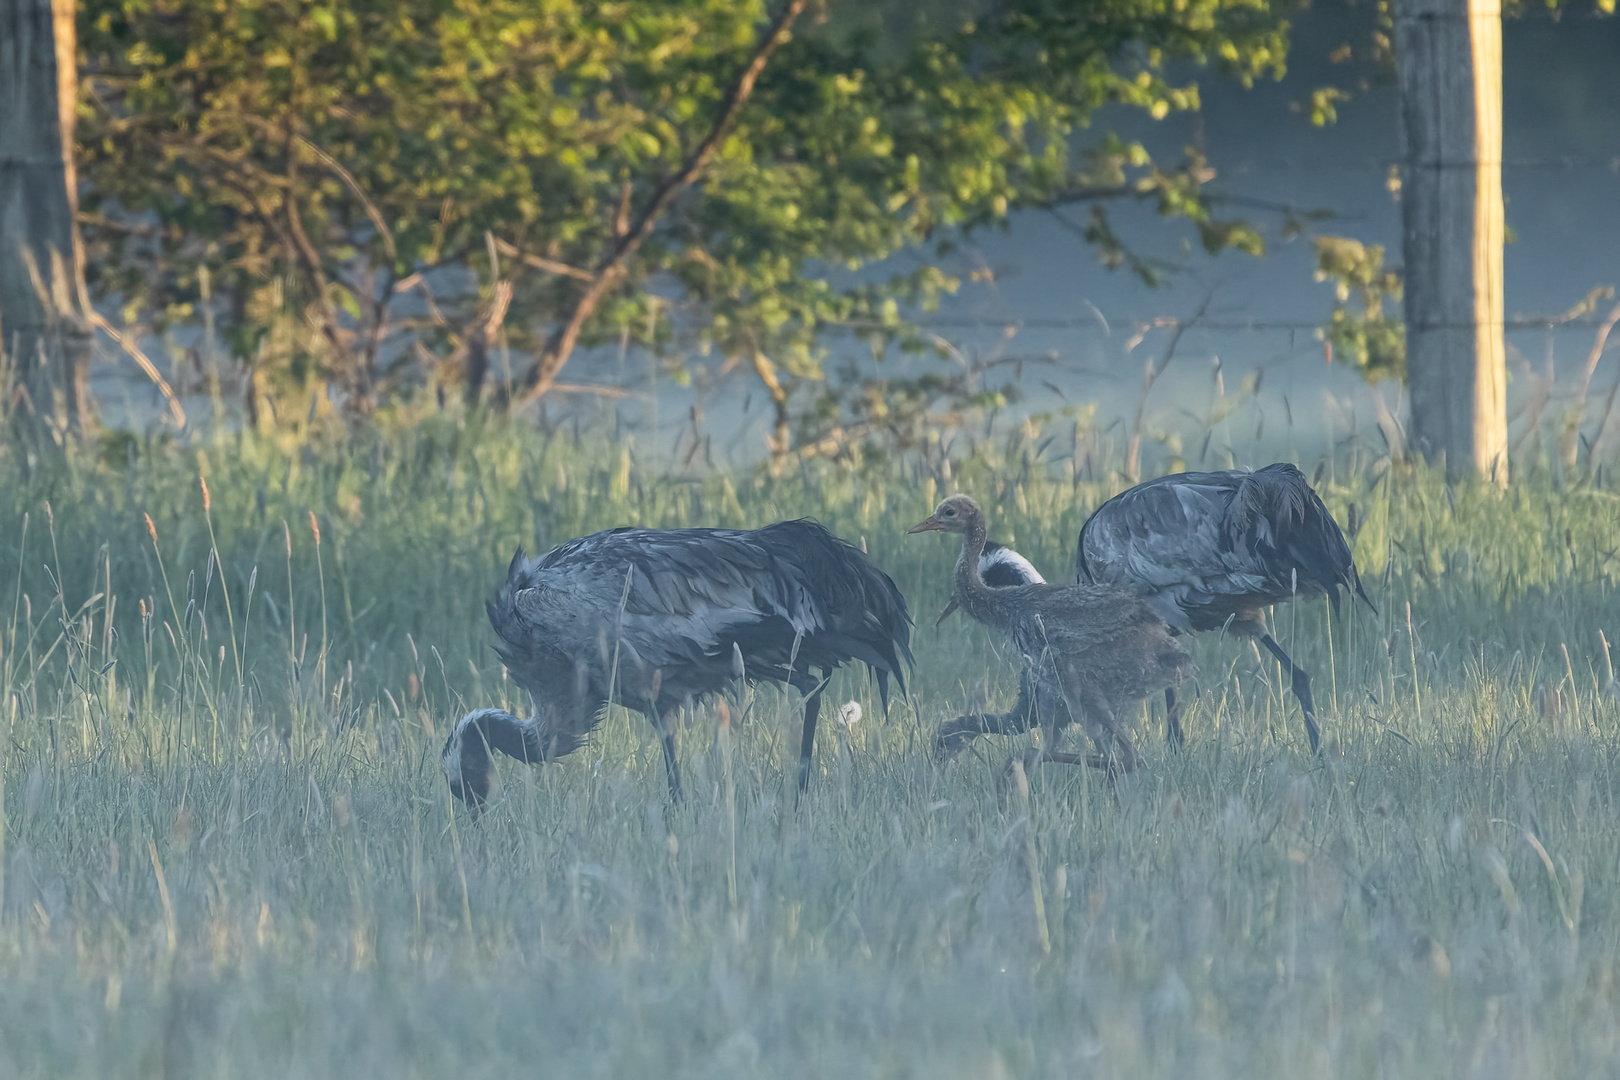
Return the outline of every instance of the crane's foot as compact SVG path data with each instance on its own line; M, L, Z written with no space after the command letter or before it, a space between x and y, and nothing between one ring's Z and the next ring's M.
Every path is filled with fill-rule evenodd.
M1039 747L1032 746L1011 757L997 776L997 788L1000 795L1004 798L1016 774L1015 766L1021 763L1026 776L1041 762L1088 767L1100 770L1104 773L1111 793L1117 798L1115 787L1118 779L1131 771L1131 765L1112 755L1043 750Z

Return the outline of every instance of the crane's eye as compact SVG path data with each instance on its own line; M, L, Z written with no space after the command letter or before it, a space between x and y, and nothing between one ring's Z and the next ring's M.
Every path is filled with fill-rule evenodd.
M947 508L944 512L944 516L950 517L951 516L955 516L956 512L954 508Z

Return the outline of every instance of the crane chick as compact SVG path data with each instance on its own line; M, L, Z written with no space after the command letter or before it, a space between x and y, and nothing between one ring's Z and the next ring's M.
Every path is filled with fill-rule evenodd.
M1013 709L1003 713L977 713L963 715L941 723L935 734L934 753L943 760L959 753L977 736L990 734L1015 735L1029 731L1037 722L1034 710L1034 692L1028 666L1021 672L1019 694ZM1045 583L1045 579L1029 560L1010 547L988 539L978 562L981 577L987 586L996 588ZM959 602L954 596L935 622L936 628L958 608Z

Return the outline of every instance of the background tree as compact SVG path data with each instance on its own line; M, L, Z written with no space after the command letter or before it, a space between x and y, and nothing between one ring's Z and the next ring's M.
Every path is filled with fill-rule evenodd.
M75 231L76 189L73 155L74 107L77 83L72 0L0 0L0 355L8 358L9 371L0 370L0 388L35 440L68 435L94 425L88 382L90 339L82 273L82 256Z
M1210 63L1243 80L1282 71L1287 24L1269 0L1123 0L1082 7L1056 0L1006 0L941 28L924 20L895 36L855 4L807 10L803 1L643 0L535 5L514 0L201 3L88 2L82 12L89 86L80 148L93 191L85 219L101 289L125 298L127 318L161 325L196 319L205 269L230 351L249 365L269 399L330 379L355 413L418 384L519 403L547 392L579 344L636 343L671 357L696 349L757 373L785 416L792 381L819 378L824 335L854 332L876 348L927 345L905 319L956 286L948 258L964 231L1004 223L1017 208L1089 206L1085 232L1106 261L1151 276L1109 227L1109 200L1146 199L1192 223L1207 250L1262 248L1252 228L1217 217L1202 187L1212 173L1198 158L1161 166L1139 146L1085 128L1099 107L1117 102L1158 116L1198 106L1197 86L1169 78L1174 60ZM872 269L902 248L918 254L906 272L883 277Z

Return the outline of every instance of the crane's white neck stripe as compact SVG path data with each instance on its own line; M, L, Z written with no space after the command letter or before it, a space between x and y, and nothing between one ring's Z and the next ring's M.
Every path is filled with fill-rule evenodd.
M981 576L985 575L992 567L1002 566L1008 568L1023 578L1025 584L1038 584L1045 583L1045 579L1027 559L1009 547L1001 546L988 550L980 557L980 570Z

